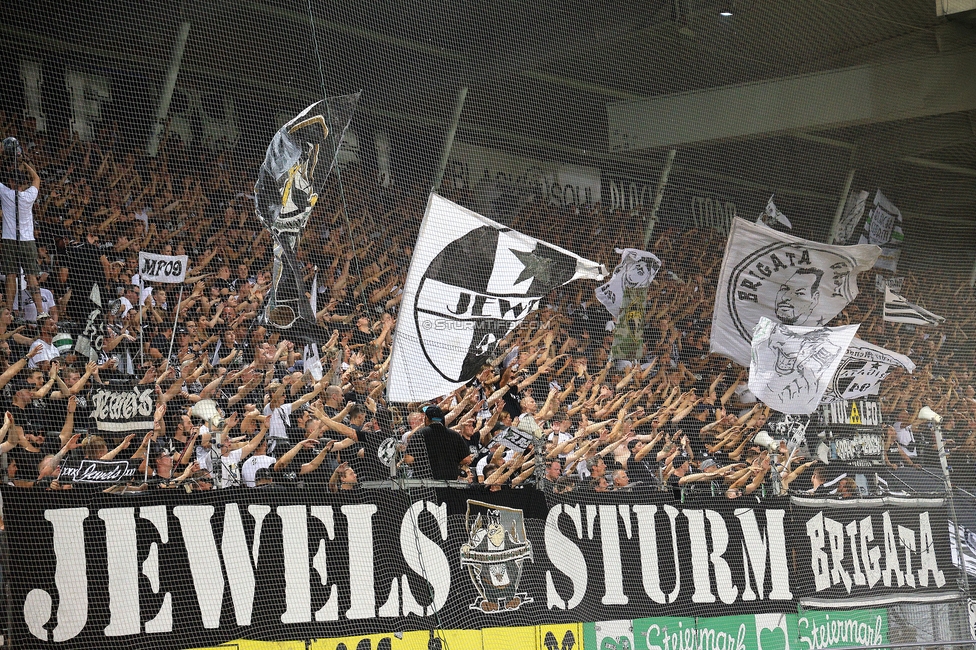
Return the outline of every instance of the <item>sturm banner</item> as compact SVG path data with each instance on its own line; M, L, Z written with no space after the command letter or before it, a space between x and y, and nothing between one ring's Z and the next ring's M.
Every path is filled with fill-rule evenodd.
M187 271L188 256L171 256L154 254L140 251L139 256L139 278L144 283L183 283Z
M871 607L870 602L914 602L955 597L944 509L940 503L848 502L837 508L779 498L730 500L710 497L678 503L668 493L579 495L585 502L544 498L538 490L355 491L341 496L317 491L241 488L199 493L159 490L137 496L106 495L81 489L56 494L3 487L2 492L11 557L31 559L12 563L9 577L15 648L198 647L239 638L267 640L326 638L427 629L471 629L659 617L711 617L796 613L799 602L823 602L827 608Z

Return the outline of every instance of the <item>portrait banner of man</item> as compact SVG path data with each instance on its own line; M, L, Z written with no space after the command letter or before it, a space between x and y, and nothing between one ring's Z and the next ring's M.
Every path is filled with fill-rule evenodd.
M753 339L748 388L764 403L776 411L796 415L808 415L816 410L860 325L833 327L799 327L784 325L763 317L756 326Z
M786 326L823 327L858 295L857 275L873 267L881 251L877 245L836 246L806 240L737 218L733 223L726 247L716 295L711 335L711 351L723 355L744 366L750 365L753 332L762 317Z
M596 288L595 293L597 298L616 319L611 355L614 360L635 360L643 356L644 348L643 333L645 312L648 288L662 266L661 261L654 254L638 249L627 248L614 250L621 255L621 259L609 280Z

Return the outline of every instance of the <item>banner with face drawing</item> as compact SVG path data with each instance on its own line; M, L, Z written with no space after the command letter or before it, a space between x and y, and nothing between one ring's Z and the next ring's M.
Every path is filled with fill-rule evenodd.
M448 393L472 379L488 359L495 355L499 342L535 310L542 298L554 288L579 278L602 279L606 272L603 266L508 228L437 195L431 194L409 269L393 345L388 382L388 400L396 402L422 401Z
M750 365L753 331L762 316L786 326L818 327L824 325L858 295L857 275L873 267L881 249L874 245L834 246L806 240L740 219L735 219L727 242L716 296L711 335L711 351L723 355L744 366Z
M756 328L752 343L752 359L749 376L749 388L761 401L777 411L790 414L809 414L816 410L848 347L856 334L859 325L836 327L800 327L783 325L762 317Z

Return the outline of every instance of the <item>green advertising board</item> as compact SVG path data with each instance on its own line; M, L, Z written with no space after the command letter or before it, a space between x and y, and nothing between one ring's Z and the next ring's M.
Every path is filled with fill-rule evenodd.
M830 648L883 645L888 641L887 611L883 609L834 611L804 611L798 614L764 614L707 618L681 617L661 617L623 621L607 621L583 624L584 650L816 650Z

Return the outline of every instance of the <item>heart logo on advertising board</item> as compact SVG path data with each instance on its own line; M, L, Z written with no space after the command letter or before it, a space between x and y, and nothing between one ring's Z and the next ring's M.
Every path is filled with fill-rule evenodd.
M787 643L786 634L782 628L761 629L759 637L759 646L760 650L788 650L789 647Z
M631 640L627 637L621 637L617 638L609 637L605 637L600 644L600 650L632 650Z

